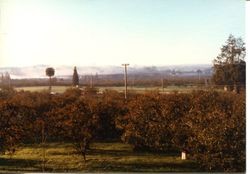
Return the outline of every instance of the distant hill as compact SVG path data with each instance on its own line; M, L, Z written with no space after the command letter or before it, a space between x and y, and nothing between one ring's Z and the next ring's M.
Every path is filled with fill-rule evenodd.
M155 74L170 75L172 74L180 76L188 76L197 75L197 71L198 69L202 71L201 76L205 75L210 77L212 73L212 66L207 64L201 65L182 65L160 66L128 66L128 74ZM8 72L12 79L18 79L39 78L44 78L46 77L45 73L45 69L50 66L44 65L34 65L36 66L18 67L0 67L0 74L3 73ZM124 70L123 66L80 66L76 68L80 76L93 74L94 75L100 75L123 74ZM56 66L55 69L55 76L59 78L71 78L73 71L74 67L70 66Z

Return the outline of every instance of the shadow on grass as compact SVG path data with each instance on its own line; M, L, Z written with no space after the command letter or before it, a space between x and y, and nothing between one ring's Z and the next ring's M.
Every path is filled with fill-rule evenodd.
M39 149L45 147L46 149L51 148L71 148L72 146L73 145L69 143L65 143L65 144L58 142L60 143L56 142L48 142L44 145L37 143L39 144L24 144L23 143L22 148L26 148Z
M40 170L40 166L41 162L40 160L21 159L4 158L0 158L0 170L15 171L38 171Z
M199 166L191 161L182 161L178 160L175 162L171 161L171 159L164 159L164 157L179 157L179 154L176 152L158 153L154 152L135 152L128 150L111 150L95 149L91 149L88 153L88 155L97 156L101 156L105 158L103 160L93 159L87 160L88 165L87 170L89 172L196 172L200 171ZM119 158L116 160L109 160L110 157L114 158L115 156ZM155 159L159 157L159 161L151 160L149 159Z
M124 162L115 162L103 161L101 162L94 162L88 167L87 171L90 172L102 171L103 172L198 172L199 170L197 165L192 162L179 163L159 162L137 162L131 163L133 162L128 163Z
M177 157L180 155L176 152L166 152L162 153L158 152L141 152L137 151L123 150L110 150L104 149L106 150L100 149L90 149L87 154L90 155L94 155L111 156L121 157L132 156L157 156L161 157L168 156Z

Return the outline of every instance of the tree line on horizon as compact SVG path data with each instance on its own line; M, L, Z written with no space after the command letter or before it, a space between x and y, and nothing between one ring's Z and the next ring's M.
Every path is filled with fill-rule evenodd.
M246 78L246 64L245 60L246 50L244 41L240 38L237 38L232 35L229 35L225 45L222 45L221 50L221 51L217 57L213 60L213 69L214 73L212 77L212 80L215 85L224 85L227 90L231 90L234 89L238 92L240 88L245 88ZM74 69L72 80L72 85L75 86L79 86L79 77L75 66ZM200 80L200 75L202 71L199 69L197 71L199 78L199 82ZM51 76L47 74L47 69L52 69L50 70L56 71L52 68L47 68L46 71L46 75ZM50 87L51 85L51 78L50 80Z
M214 59L213 64L213 74L212 78L206 77L201 79L200 75L202 70L197 70L198 75L197 79L187 78L174 77L172 78L168 77L155 80L151 78L147 77L149 79L136 79L137 85L141 86L146 85L144 86L152 85L161 86L175 85L179 86L194 85L205 85L209 84L210 86L219 87L224 86L226 90L231 90L235 89L237 92L241 88L245 89L246 73L246 64L245 60L246 50L244 41L240 38L237 38L232 35L230 35L227 40L225 45L222 45L221 50L218 56ZM2 74L1 78L2 86L11 86L11 79L9 73ZM74 67L71 85L74 86L80 86L80 82L76 67ZM107 80L100 83L103 85L109 85L122 86L124 81L113 81ZM49 70L54 71L53 75L45 73L49 78L49 86L57 80L55 78L51 79L51 78L55 73L55 69L52 67L50 67L45 70ZM21 82L30 86L32 85L32 82L27 82L27 80L14 80L18 86ZM88 83L89 86L93 86L93 84L96 78L91 76ZM135 79L130 79L130 85L134 87ZM40 82L33 82L33 84L44 84ZM61 81L57 84L67 84Z

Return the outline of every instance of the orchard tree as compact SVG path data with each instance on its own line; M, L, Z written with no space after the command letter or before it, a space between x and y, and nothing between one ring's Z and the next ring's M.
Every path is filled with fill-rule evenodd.
M245 57L246 51L245 44L241 38L236 38L232 35L230 35L226 42L226 44L222 46L221 51L221 52L214 60L214 69L213 80L217 85L236 86L236 87L241 86L245 86L245 80L246 74L245 70L246 68Z
M182 123L182 118L187 114L190 109L190 105L191 101L188 94L180 94L174 93L166 95L161 95L157 93L147 93L143 95L139 95L133 100L128 103L128 107L129 111L125 116L118 117L116 123L117 128L119 128L123 130L122 140L133 145L135 150L151 150L164 151L177 148L182 151L186 151L187 138L189 132L184 123Z
M126 106L124 103L124 96L117 92L118 91L107 90L103 91L103 95L100 98L99 102L94 103L94 109L93 109L98 116L100 124L99 128L98 126L96 137L99 139L113 139L118 138L120 137L122 132L116 128L115 122L117 117L121 116L125 115L125 114L127 110Z
M2 87L0 90L0 100L5 100L10 98L14 96L14 95L18 92L14 90L14 88L10 87L12 88L6 87Z
M82 98L80 98L75 101L72 103L64 105L66 106L54 108L50 113L50 115L55 121L54 128L59 136L61 136L61 138L71 140L74 146L74 147L79 154L83 156L85 162L86 160L86 156L87 150L92 139L98 123L98 118L91 110L91 108L89 104Z
M25 126L27 122L27 116L29 113L29 109L26 107L21 106L17 103L7 100L5 101L0 101L0 153L6 153L4 152L14 153L18 145L24 141L24 138L26 134L26 128Z
M40 144L42 148L42 171L45 171L46 155L46 144L47 140L51 135L54 129L53 117L50 117L49 113L52 108L51 99L52 96L46 92L19 92L13 97L12 98L12 102L16 103L21 106L23 106L29 108L29 113L27 118L28 120L23 128L27 129L26 134L26 138L30 137L30 141L33 141Z
M74 103L71 107L71 131L71 135L73 142L75 148L78 152L80 154L84 157L84 161L86 161L86 152L94 133L96 129L97 122L98 119L94 113L93 115L89 106L83 99L80 99Z
M72 80L73 86L77 87L78 85L79 87L79 78L76 67L74 67L73 78Z
M189 154L189 158L194 160L207 171L222 172L244 172L245 168L246 154L245 155L246 142L245 125L246 119L245 106L246 108L245 99L245 93L238 94L230 93L221 93L214 91L198 91L192 93L191 108L187 115L183 119L182 121L187 128L188 134L185 146L188 150Z
M54 68L50 67L46 69L46 75L49 76L49 90L51 93L51 77L54 76L55 72Z
M138 95L135 99L130 101L128 104L129 111L125 116L121 116L117 118L116 123L116 127L123 130L122 141L133 145L134 150L144 151L147 150L162 150L166 149L171 146L171 138L168 125L169 123L168 119L165 119L164 113L162 111L163 103L159 95L156 91L155 93L148 93L144 95Z

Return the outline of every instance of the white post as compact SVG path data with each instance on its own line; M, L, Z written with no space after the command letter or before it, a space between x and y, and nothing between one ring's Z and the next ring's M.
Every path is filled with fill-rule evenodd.
M184 151L182 151L181 155L181 159L184 160L186 160L186 152Z

